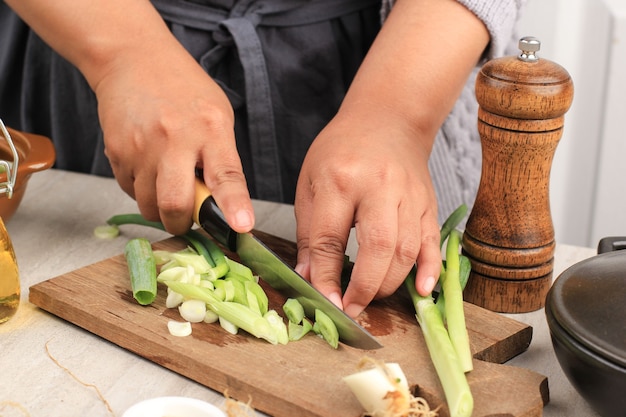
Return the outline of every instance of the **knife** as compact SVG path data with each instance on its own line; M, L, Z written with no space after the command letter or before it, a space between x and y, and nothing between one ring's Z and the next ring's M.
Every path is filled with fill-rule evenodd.
M200 179L196 179L194 221L219 242L233 252L236 252L243 264L250 268L263 279L266 283L286 297L297 299L303 306L307 317L313 319L315 315L315 309L319 309L329 316L336 325L339 335L339 340L347 345L361 349L375 349L383 347L371 334L336 306L293 269L260 240L251 233L238 233L230 228L207 187Z

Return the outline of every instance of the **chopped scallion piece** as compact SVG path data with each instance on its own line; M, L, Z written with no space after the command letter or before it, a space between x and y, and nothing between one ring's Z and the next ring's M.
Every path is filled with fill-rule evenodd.
M303 320L305 316L304 309L302 305L298 300L293 298L288 298L285 302L282 307L285 314L289 321L295 324L300 324Z
M115 238L119 236L119 227L115 225L101 225L94 228L94 236L100 239L111 239Z
M154 258L150 242L146 239L142 238L136 238L128 241L125 247L125 256L128 267L133 295L139 304L143 305L147 305L152 303L156 297L157 291L157 275L155 258Z
M337 328L333 321L322 311L316 308L315 313L315 323L313 328L317 333L323 337L330 346L336 349L338 348L339 336Z
M191 322L178 322L173 320L169 320L167 324L168 329L171 335L179 337L189 336L192 332Z

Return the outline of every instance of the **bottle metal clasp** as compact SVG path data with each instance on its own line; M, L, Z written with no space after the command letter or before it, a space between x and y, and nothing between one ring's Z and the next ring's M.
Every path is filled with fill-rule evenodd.
M0 132L8 144L13 157L13 161L8 161L0 159L0 173L6 172L7 176L5 182L0 182L0 194L6 194L8 198L12 197L17 175L19 160L19 156L9 133L1 119L0 120Z

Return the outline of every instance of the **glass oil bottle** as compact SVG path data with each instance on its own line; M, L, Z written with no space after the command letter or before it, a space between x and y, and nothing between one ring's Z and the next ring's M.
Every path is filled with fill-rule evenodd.
M11 240L1 217L0 218L0 324L8 321L16 312L19 306L20 296L20 289L19 272L15 255ZM13 193L19 160L17 152L11 139L10 135L0 119L0 136L4 136L0 140L6 140L13 155L13 161L10 162L0 159L0 181L6 177L6 181L0 183L0 198L11 198Z

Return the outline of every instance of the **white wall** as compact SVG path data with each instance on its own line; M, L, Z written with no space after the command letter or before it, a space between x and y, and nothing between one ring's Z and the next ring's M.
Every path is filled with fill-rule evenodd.
M574 83L574 102L566 115L564 133L556 152L552 168L550 199L557 243L596 247L599 236L607 234L626 234L626 186L622 187L623 205L621 225L613 223L609 226L612 230L598 228L598 218L606 217L602 210L608 203L596 204L599 169L604 163L598 160L604 135L607 89L615 87L606 83L615 40L613 32L615 8L626 8L626 0L528 0L526 12L520 26L520 36L529 35L538 37L542 43L540 56L558 63L568 70ZM615 154L610 150L604 149L602 154ZM620 96L626 99L626 90Z

